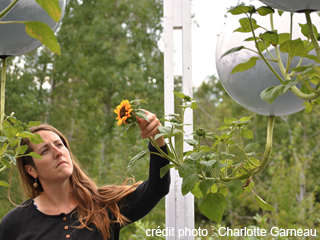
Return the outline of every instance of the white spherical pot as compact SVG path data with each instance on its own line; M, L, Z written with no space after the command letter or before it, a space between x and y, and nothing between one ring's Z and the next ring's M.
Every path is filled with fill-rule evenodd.
M317 11L320 10L320 1L318 0L259 0L262 2L274 8L279 9L284 11L295 12L299 12L307 10L313 11Z
M14 24L0 24L0 56L10 56L21 55L29 52L37 48L43 44L37 39L31 37L26 33L24 24L16 23ZM48 25L55 31L56 31L62 20L65 10L66 0L58 0L61 8L61 17L59 22L55 22L39 4L34 0L20 0L9 13L2 18L1 21L40 21ZM4 9L10 4L11 0L0 0L0 9Z
M259 55L248 50L242 50L220 58L225 52L234 47L243 46L254 49L254 43L243 40L250 37L251 33L232 32L241 25L237 21L245 15L228 17L228 21L220 34L216 48L216 65L219 77L223 86L229 95L237 102L244 107L251 111L262 115L275 116L288 115L302 110L304 101L296 96L290 90L285 94L280 96L271 104L268 103L261 99L260 95L262 91L271 86L279 85L281 83L262 60L258 60L255 66L247 71L230 74L235 66L255 56ZM275 13L274 24L279 33L289 32L290 13L285 12L281 17ZM300 30L298 23L306 24L303 14L295 14L294 20L293 39L300 38L305 39ZM253 17L257 20L257 24L270 29L269 16L263 17L257 15ZM304 60L302 65L307 65L314 64L314 60ZM301 58L295 58L292 62L291 67L295 67ZM278 65L273 62L271 64L280 75L281 75ZM275 48L272 46L267 49L275 56ZM287 55L281 53L281 57L284 63L286 63ZM263 53L265 57L269 54L265 51ZM258 28L255 33L259 35ZM319 22L313 24L319 24Z

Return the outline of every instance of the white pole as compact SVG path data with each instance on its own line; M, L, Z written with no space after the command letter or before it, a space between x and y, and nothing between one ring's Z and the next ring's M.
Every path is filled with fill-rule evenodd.
M191 40L191 0L164 0L164 77L165 115L174 113L174 96L173 92L174 88L174 62L173 58L174 48L174 42L173 31L176 29L182 29L182 54L181 58L182 64L182 69L183 93L189 96L192 96ZM190 193L183 197L181 191L182 180L175 169L171 169L171 186L169 194L166 197L166 226L171 234L165 238L169 240L179 239L184 240L190 240L195 238L191 235L194 228L194 197ZM187 135L193 132L193 115L191 110L185 113L184 123L192 124L184 128ZM186 144L184 147L185 150L191 150L190 146Z

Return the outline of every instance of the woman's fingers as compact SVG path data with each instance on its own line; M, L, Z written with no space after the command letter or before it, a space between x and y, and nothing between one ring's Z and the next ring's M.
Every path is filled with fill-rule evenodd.
M141 118L137 117L141 130L140 134L142 138L147 138L152 137L150 138L154 139L155 135L159 133L158 127L162 125L160 121L155 114L152 113L145 110L144 110L149 121L146 120ZM160 147L164 146L165 145L165 141L163 136L156 140L157 145Z
M142 138L154 137L157 133L159 133L158 127L162 125L161 124L159 120L156 116L156 115L147 111L145 111L148 119L149 119L149 123L147 120L143 119L142 120L140 123L141 132L140 134Z

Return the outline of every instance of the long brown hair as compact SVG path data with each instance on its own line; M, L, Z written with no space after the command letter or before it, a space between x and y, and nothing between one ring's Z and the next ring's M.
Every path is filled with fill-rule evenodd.
M128 186L126 180L121 186L112 185L108 185L98 188L94 182L81 170L79 162L72 153L67 140L60 131L49 125L41 125L36 127L31 127L31 132L35 133L42 130L51 131L57 134L60 138L65 146L69 151L74 167L72 175L70 177L74 196L78 202L77 213L80 224L78 227L79 229L86 228L91 229L88 225L94 224L105 240L109 239L111 235L110 224L117 223L123 226L130 221L120 213L120 209L119 202L126 196L135 190L137 186L140 182ZM39 195L43 190L40 181L37 188L33 188L34 178L26 172L25 167L27 165L35 166L32 156L26 156L18 159L17 163L20 181L21 185L26 197L31 198ZM30 146L30 142L27 138L22 141L21 145L28 145L27 153L33 151ZM112 215L112 219L110 219L110 212Z

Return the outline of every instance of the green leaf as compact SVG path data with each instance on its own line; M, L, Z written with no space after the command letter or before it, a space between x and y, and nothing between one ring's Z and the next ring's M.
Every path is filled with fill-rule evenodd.
M201 190L200 191L199 186L200 182L197 182L194 186L192 190L191 191L191 192L195 197L199 199L203 196Z
M301 66L290 69L292 71L298 72L302 72L306 71L313 70L314 66L315 65L309 65L305 66Z
M199 201L198 206L201 212L208 218L216 222L216 223L220 223L222 219L223 214L226 207L226 200L224 196L220 193L210 193L205 197L207 198L201 198Z
M224 187L220 187L217 192L222 194L226 197L228 193L228 189L225 185Z
M43 141L41 137L38 133L33 133L35 134L25 131L21 132L17 135L24 138L28 138L32 143L37 144L42 143Z
M203 152L197 152L190 154L191 155L187 158L191 159L195 161L199 160L203 155Z
M280 51L286 53L288 53L291 58L295 57L296 56L304 57L308 55L308 51L306 49L302 40L301 39L298 39L294 40L289 40L285 42L280 45Z
M228 183L228 187L231 193L238 197L241 197L243 194L244 193L243 184L240 180L236 179L238 180L232 180Z
M257 149L257 147L258 149L260 145L257 143L252 142L250 143L246 146L244 150L247 152L251 152Z
M268 31L262 34L260 34L260 38L270 43L274 46L276 46L278 44L279 40L279 36L276 32L272 31Z
M247 116L249 117L243 117L240 119L238 120L241 122L246 122L251 120L252 116Z
M135 112L138 117L147 121L150 122L147 116L145 111L141 110L136 110Z
M226 118L225 116L224 121L225 124L230 124L238 120L235 118Z
M238 46L240 47L235 47L229 50L223 54L220 58L221 59L225 56L230 54L241 50L245 48L244 46Z
M303 24L299 23L299 24L301 28L301 33L309 39L310 39L310 37L309 28L307 23L305 24ZM319 34L315 25L311 25L313 26L313 31L315 35L316 38L320 37L319 36Z
M214 151L213 149L206 145L204 145L200 147L200 151L205 152L203 153L207 152Z
M239 20L239 22L241 26L241 27L235 30L234 32L240 32L245 33L253 31L251 29L250 19L249 18L243 18ZM260 27L259 24L258 26L255 19L251 19L252 20L252 24L253 30L255 30Z
M11 163L12 162L14 164L16 164L16 160L13 154L7 153L5 153L5 157L9 159Z
M183 177L182 188L182 195L184 196L192 190L194 186L199 180L199 175L195 173L188 173Z
M130 101L130 104L141 103L147 103L147 101L143 99L137 99L139 100L134 100Z
M0 142L5 142L7 139L5 136L0 136Z
M247 129L244 129L242 130L240 135L242 136L240 137L244 137L248 139L252 139L253 137L253 132L251 130Z
M132 124L127 128L126 132L126 136L130 143L130 144L135 145L136 141L136 131L135 131L137 127L136 124Z
M24 146L20 146L19 153L19 155L24 154L28 148L28 145L22 145Z
M127 168L127 170L130 170L131 169L133 164L138 160L142 158L147 154L150 152L148 150L144 150L146 151L143 151L138 154L129 161Z
M287 92L290 88L294 86L300 82L301 82L301 80L297 78L298 79L292 80L288 80L282 83L282 85L283 85L285 86L283 90L283 93Z
M49 16L53 18L55 22L58 22L60 20L61 14L61 9L59 4L59 0L36 0L36 1L49 15Z
M302 104L306 106L305 107L304 113L307 114L311 113L313 109L313 105L308 101L307 101Z
M250 159L252 163L258 166L260 165L260 161L257 159L253 157L250 158ZM250 163L249 164L252 166Z
M3 181L0 181L0 186L6 187L8 188L11 186L9 184Z
M158 129L160 132L161 133L168 135L171 133L172 129L171 127L163 126L159 126Z
M182 141L186 142L191 146L196 147L198 145L198 141L194 139L185 139Z
M208 180L202 180L199 185L199 188L202 193L203 197L205 198L209 192L213 184L215 184L215 180L211 179L206 179Z
M229 165L226 163L217 162L215 163L214 163L212 167L217 169L220 170L225 167Z
M39 155L34 152L31 152L23 156L30 156L34 157L38 159L42 159L42 156Z
M196 161L194 161L190 159L186 159L183 163L179 168L178 171L179 169L179 175L182 179L186 174L191 173L197 173L198 171L198 169Z
M278 35L279 37L278 45L279 44L280 45L285 42L289 40L290 40L290 34L288 33L282 33Z
M267 203L261 198L253 191L252 191L255 197L255 198L259 205L262 209L275 212L275 211L274 207Z
M255 10L257 11L259 15L264 16L265 16L271 13L274 13L274 9L268 6L261 6L263 7L259 7L259 8Z
M320 63L320 58L319 60L318 56L314 55L307 55L306 58L311 59L318 63Z
M231 8L228 12L229 12L233 15L237 15L250 12L255 9L253 6L240 6L242 5Z
M260 96L262 99L270 104L272 104L275 99L280 95L284 93L285 86L281 84L282 85L273 86L266 89L260 94Z
M49 26L42 22L34 21L29 21L25 22L22 22L25 24L26 28L26 32L32 37L37 39L50 49L50 51L59 55L61 55L61 50L53 31Z
M174 164L167 164L167 165L161 168L160 171L160 178L163 178L169 171L172 167L176 167L175 166Z
M184 94L180 92L173 91L175 95L181 99L184 99L185 98L185 94Z
M250 59L246 61L235 66L231 73L232 74L238 72L242 72L247 70L255 66L256 65L256 61L260 58L258 57L251 57Z
M192 102L191 105L191 109L196 110L198 107L196 102Z
M0 158L0 162L2 162L7 168L11 168L13 166L11 164L7 159L3 158L1 160Z
M204 166L209 167L209 168L213 166L212 165L217 161L215 160L211 160L207 161L200 161L199 163Z
M41 123L41 121L30 121L27 127L30 128L35 126L39 126Z

